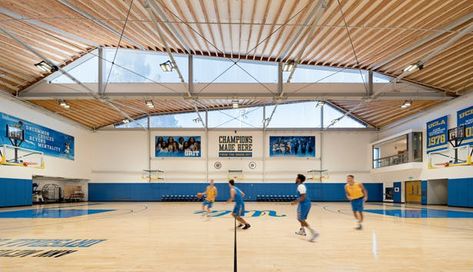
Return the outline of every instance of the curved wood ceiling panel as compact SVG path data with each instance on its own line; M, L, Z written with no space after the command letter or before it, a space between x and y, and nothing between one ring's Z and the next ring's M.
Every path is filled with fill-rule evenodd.
M13 34L59 66L65 65L99 46L106 46L161 51L165 51L165 43L174 52L265 61L297 60L304 64L369 69L394 77L400 75L405 67L420 60L444 44L461 31L473 25L473 0L327 0L324 11L319 18L315 15L318 1L304 0L151 0L98 1L79 0L2 0L0 4L0 27ZM473 90L473 33L469 32L449 47L444 49L426 63L423 70L407 75L406 80L439 90L460 95ZM17 93L47 76L34 67L41 59L0 31L0 89L12 93ZM400 114L390 116L390 112L381 111L392 107L393 111L403 101L373 101L352 112L358 117L375 126L380 127L412 113L436 105L439 101L419 101L417 106ZM96 116L84 116L91 112L84 109L83 114L62 112L53 101L35 101L35 103L91 127L98 127L119 121L120 115L100 102L76 101L78 109L88 106L98 110L102 106L109 117L98 120ZM169 101L169 105L158 112L184 112L193 109L188 101ZM153 9L165 41L161 40L157 27L151 18ZM209 107L225 107L225 102L203 101ZM332 101L350 111L350 101ZM131 2L131 8L126 27L121 35ZM247 102L256 104L270 102L255 100ZM382 104L379 111L367 112ZM131 114L140 115L129 109Z

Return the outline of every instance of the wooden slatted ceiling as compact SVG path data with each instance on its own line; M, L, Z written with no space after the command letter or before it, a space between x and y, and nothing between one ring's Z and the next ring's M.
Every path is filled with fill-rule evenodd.
M440 103L439 101L414 101L411 107L404 109L400 108L404 101L373 101L364 103L359 107L359 101L336 100L331 102L340 107L346 110L352 110L353 115L362 119L368 123L376 127L382 127L391 123L399 120L408 116L428 109Z
M90 128L96 129L121 122L124 118L123 116L110 106L96 100L76 100L68 101L71 107L67 110L59 106L57 100L34 100L29 101L48 110L68 118ZM187 112L195 112L194 103L192 100L177 99L172 99L154 100L155 108L150 110L146 105L144 100L131 99L123 100L113 100L114 105L133 118L137 118L151 114L165 114ZM198 105L200 109L216 110L232 108L232 100L220 99L208 99L204 100L199 100ZM242 107L250 107L268 105L272 103L272 99L264 100L240 99L238 104Z
M294 59L301 53L302 64L371 69L393 76L399 75L404 67L419 60L463 29L473 24L473 18L454 28L446 30L447 26L473 13L473 0L329 0L314 32L308 26L314 22L315 18L308 19L318 1L311 0L153 0L165 17L157 19L167 23L159 24L167 43L174 52L186 52L197 55L206 55L269 61ZM1 0L0 7L23 16L24 20L13 19L5 15L0 15L1 27L11 32L59 65L65 65L92 49L93 45L65 37L59 33L32 25L25 19L34 19L68 33L90 40L99 45L116 47L131 0L118 1L114 0L91 1L87 0L67 0L72 5L93 17L95 21L64 5L63 0ZM405 79L444 91L460 94L473 90L473 33L468 34L432 59L423 70L410 75ZM45 76L33 66L42 60L8 37L0 34L0 88L13 93L20 91ZM119 47L164 51L164 43L160 39L144 0L134 0L127 25ZM356 58L339 8L343 10L356 54ZM420 41L438 33L436 38L414 47ZM396 101L383 101L392 107L397 107ZM412 47L409 52L396 56L399 52ZM100 122L90 126L101 126ZM365 118L361 112L359 118Z

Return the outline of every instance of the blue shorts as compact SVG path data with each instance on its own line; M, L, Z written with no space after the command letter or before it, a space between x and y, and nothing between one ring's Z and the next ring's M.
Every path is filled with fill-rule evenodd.
M208 207L209 209L212 208L213 204L213 203L212 201L204 200L202 204L204 206Z
M244 216L245 212L245 207L244 203L235 203L235 206L233 210L233 214L236 216Z
M309 202L307 203L299 203L298 207L297 208L297 219L302 221L307 219L309 212L311 208L311 203Z
M353 212L363 212L364 206L364 197L362 197L360 198L351 200L351 203Z

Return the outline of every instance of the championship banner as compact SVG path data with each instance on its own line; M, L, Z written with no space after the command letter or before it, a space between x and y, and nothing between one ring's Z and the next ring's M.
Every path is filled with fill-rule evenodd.
M155 157L201 157L201 136L155 136Z
M315 157L316 153L315 148L315 136L270 136L270 147L269 149L270 153L270 157Z
M457 126L465 126L465 135L463 140L462 145L467 144L469 144L473 142L473 106L469 107L461 110L457 112Z
M426 138L427 144L427 153L440 150L446 149L448 146L448 116L444 116L436 119L426 123L427 139Z
M16 147L17 149L21 148L41 152L45 155L72 160L74 160L74 137L30 122L25 120L14 117L4 113L0 113L0 146L7 145Z
M253 136L219 136L219 150L218 157L253 157Z

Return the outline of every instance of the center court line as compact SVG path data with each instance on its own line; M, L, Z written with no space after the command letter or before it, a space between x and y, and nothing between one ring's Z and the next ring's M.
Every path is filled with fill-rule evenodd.
M237 272L237 228L236 217L234 220L234 272Z
M372 236L372 253L375 258L376 260L378 256L378 249L377 236L375 231L373 229Z

